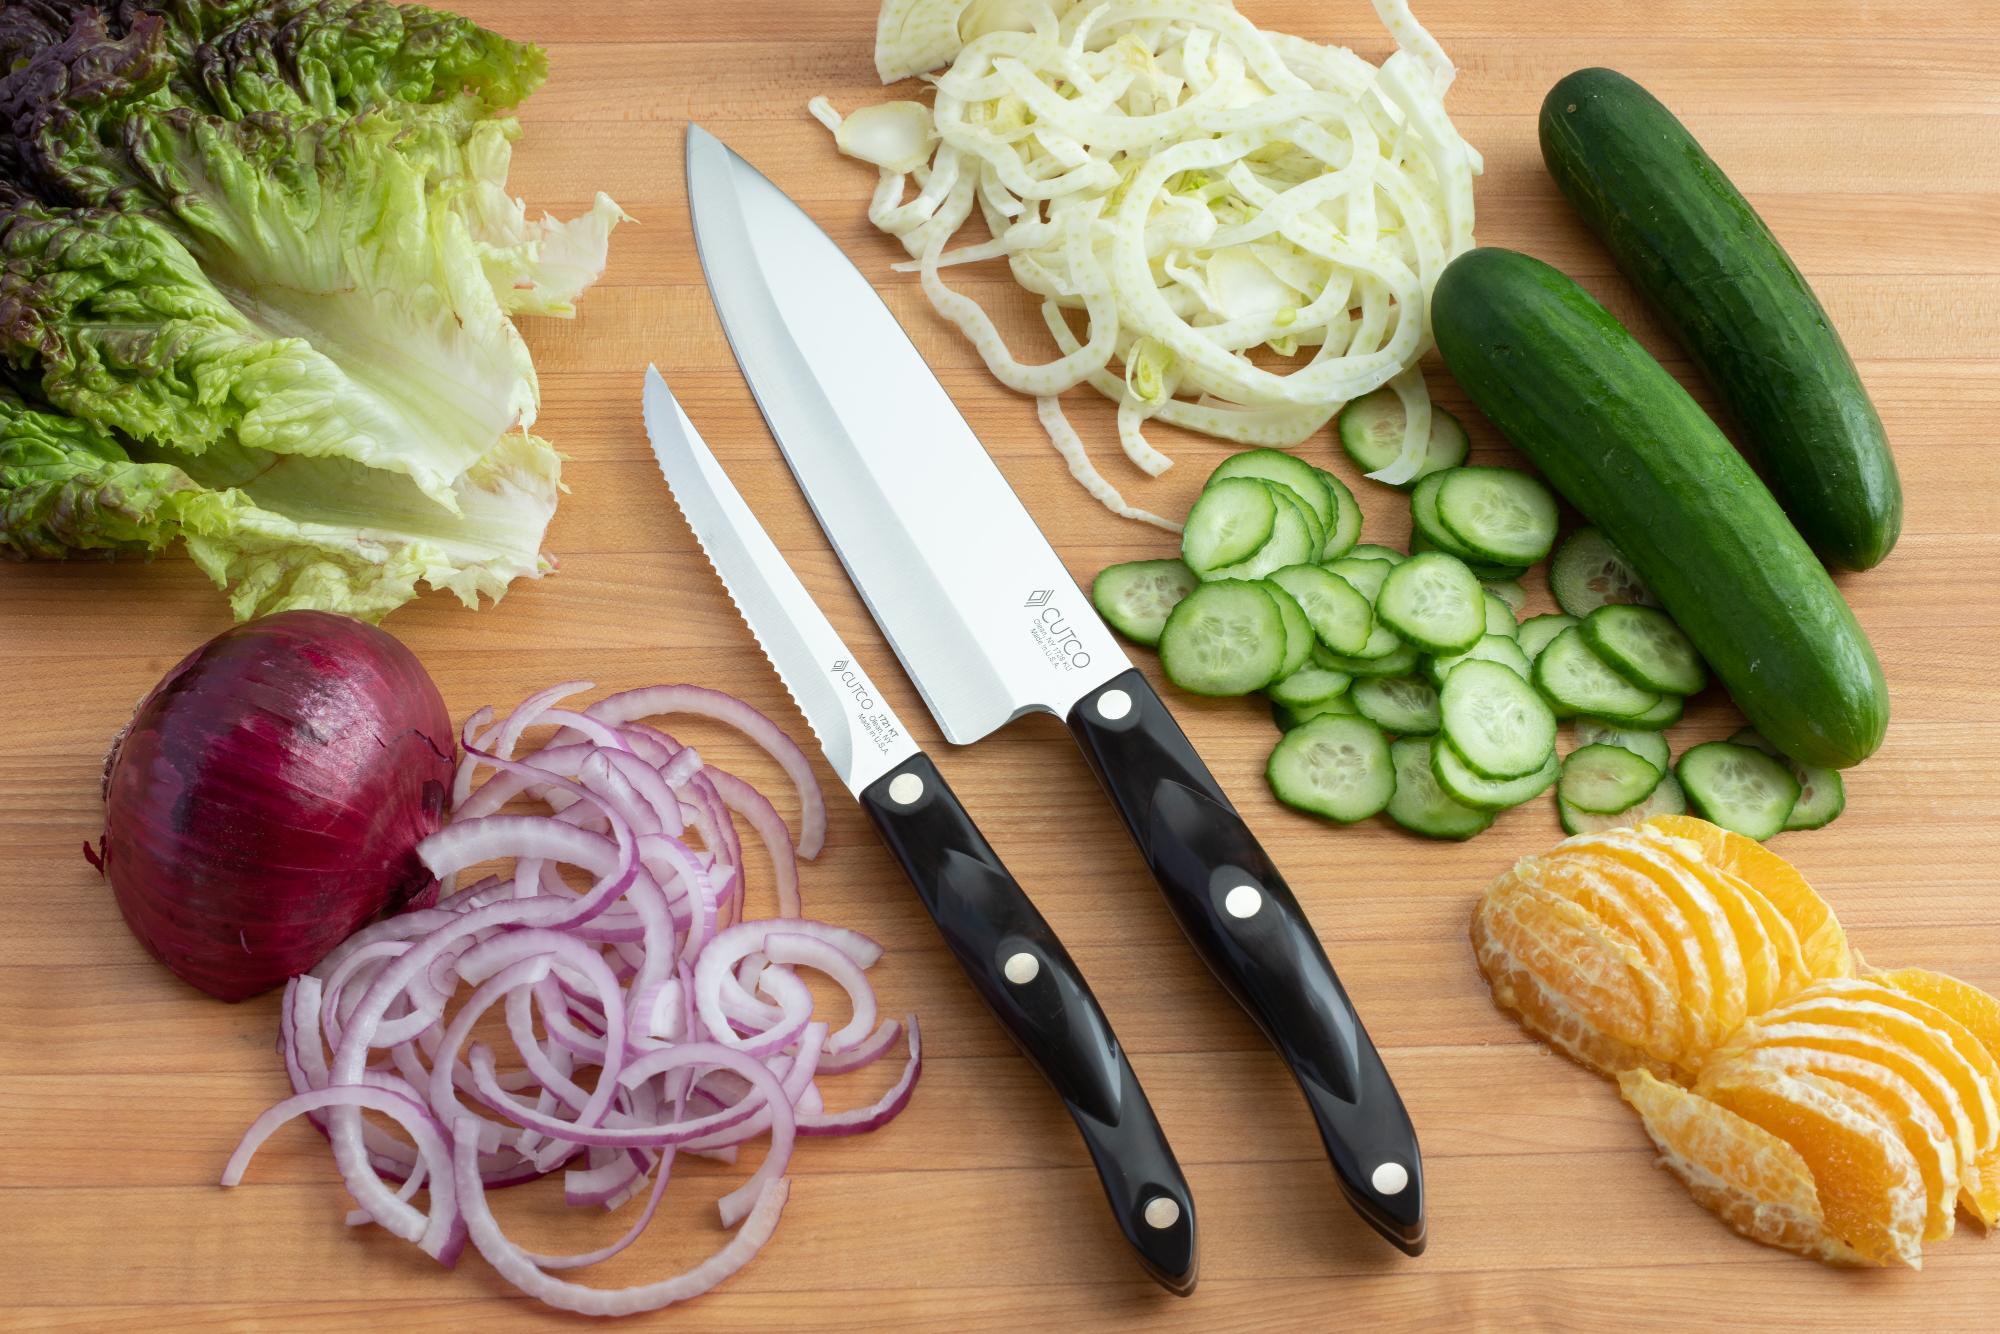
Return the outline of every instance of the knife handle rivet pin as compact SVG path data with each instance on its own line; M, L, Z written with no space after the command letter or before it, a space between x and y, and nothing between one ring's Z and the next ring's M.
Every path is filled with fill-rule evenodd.
M1109 721L1119 721L1131 712L1132 700L1128 693L1119 689L1109 689L1099 696L1097 702L1098 711L1103 718Z
M1243 884L1230 889L1224 898L1224 908L1233 918L1246 919L1256 914L1261 907L1262 895L1255 886Z
M891 800L902 806L912 805L923 795L924 785L922 778L916 774L906 772L895 777L889 785L888 794Z
M1003 973L1009 982L1018 985L1024 985L1032 981L1038 976L1040 969L1039 961L1033 954L1024 951L1013 954L1003 964Z
M1407 1169L1397 1162L1384 1162L1375 1168L1370 1179L1375 1191L1385 1195L1396 1195L1408 1186L1409 1177Z
M1163 1230L1173 1226L1181 1217L1181 1209L1177 1202L1170 1197L1162 1195L1155 1197L1146 1204L1142 1212L1142 1217L1147 1225L1157 1230Z

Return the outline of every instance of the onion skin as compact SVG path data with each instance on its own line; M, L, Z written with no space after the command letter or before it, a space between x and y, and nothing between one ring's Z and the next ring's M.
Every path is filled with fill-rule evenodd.
M246 1000L308 970L352 932L381 914L428 902L437 884L416 854L416 844L443 825L454 768L453 732L444 700L416 657L390 634L348 616L293 610L230 629L184 659L145 698L107 761L101 865L129 927L145 947L188 984L226 1001Z

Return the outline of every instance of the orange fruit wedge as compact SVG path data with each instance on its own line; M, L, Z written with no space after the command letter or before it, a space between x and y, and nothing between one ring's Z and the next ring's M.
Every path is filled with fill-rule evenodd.
M1702 1096L1662 1080L1642 1069L1619 1075L1620 1093L1638 1113L1660 1154L1660 1162L1686 1185L1693 1197L1739 1233L1754 1240L1834 1264L1859 1265L1868 1261L1828 1231L1813 1173L1799 1152L1779 1137Z
M1553 860L1580 857L1604 858L1645 876L1674 901L1691 924L1706 957L1713 993L1712 1010L1719 1032L1731 1031L1747 1016L1752 982L1737 924L1712 892L1656 847L1631 830L1623 829L1572 838L1551 855ZM1755 961L1762 971L1762 987L1768 995L1776 962L1772 954L1764 953ZM1744 916L1749 910L1739 905Z
M1684 917L1646 881L1610 865L1588 865L1579 859L1560 862L1531 858L1518 863L1511 874L1525 884L1548 895L1569 900L1590 913L1637 950L1670 993L1678 1024L1672 1063L1691 1074L1698 1063L1698 1054L1712 1045L1717 1035L1709 1006L1710 986L1699 948L1688 937Z
M1737 934L1746 962L1749 986L1746 999L1749 1013L1757 1014L1809 982L1796 931L1772 903L1746 881L1708 861L1695 844L1641 826L1634 835L1659 847L1665 855L1706 887L1723 908Z
M1949 975L1911 967L1874 974L1871 979L1924 1001L1961 1024L2000 1062L2000 999ZM2000 1147L1977 1158L1973 1170L1966 1175L1963 1202L1976 1219L1988 1230L2000 1223Z
M1642 826L1697 844L1711 864L1754 886L1794 927L1809 973L1818 978L1849 976L1856 970L1846 936L1832 909L1793 865L1757 842L1690 815L1663 815L1651 818Z
M1902 1263L1920 1269L1927 1198L1923 1177L1899 1134L1864 1109L1851 1104L1830 1082L1813 1075L1787 1075L1739 1058L1706 1065L1695 1091L1789 1143L1810 1169L1827 1231L1872 1264Z
M1540 892L1508 873L1482 897L1474 913L1471 932L1476 956L1499 1005L1516 1013L1525 1027L1587 1067L1607 1073L1640 1066L1664 1066L1678 1047L1678 1015L1672 993L1635 948L1578 905Z
M1948 1137L1945 1124L1920 1090L1888 1067L1865 1059L1820 1047L1783 1045L1780 1037L1740 1048L1734 1041L1719 1057L1731 1060L1739 1051L1743 1060L1787 1074L1817 1076L1844 1101L1901 1136L1924 1181L1927 1204L1923 1240L1941 1240L1952 1234L1960 1185L1960 1156L1956 1142Z

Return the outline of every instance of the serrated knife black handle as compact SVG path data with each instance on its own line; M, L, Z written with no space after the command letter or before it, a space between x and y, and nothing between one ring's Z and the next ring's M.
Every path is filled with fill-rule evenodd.
M1059 1095L1085 1142L1119 1227L1149 1273L1169 1291L1186 1296L1197 1282L1197 1236L1191 1193L1166 1137L1113 1031L1082 974L1046 921L997 856L928 757L919 752L861 792L858 798L911 881L955 958L1010 1036Z
M1422 1168L1416 1135L1402 1101L1310 924L1290 889L1140 671L1131 668L1085 696L1069 713L1067 724L1111 797L1180 926L1208 966L1281 1054L1305 1097L1344 1194L1354 1209L1392 1244L1415 1256L1426 1244Z

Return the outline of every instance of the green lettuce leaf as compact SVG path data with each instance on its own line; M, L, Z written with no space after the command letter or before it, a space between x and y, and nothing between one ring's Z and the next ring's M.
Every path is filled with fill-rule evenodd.
M376 620L415 596L419 585L456 594L469 607L500 598L514 578L538 577L554 566L539 550L560 489L560 458L545 442L521 433L508 438L458 484L456 514L446 512L401 478L343 460L287 458L226 447L180 465L127 450L105 433L69 416L33 409L13 395L0 394L0 551L31 558L57 557L78 551L153 552L181 539L194 562L228 593L233 611L243 618L296 608L322 609Z

